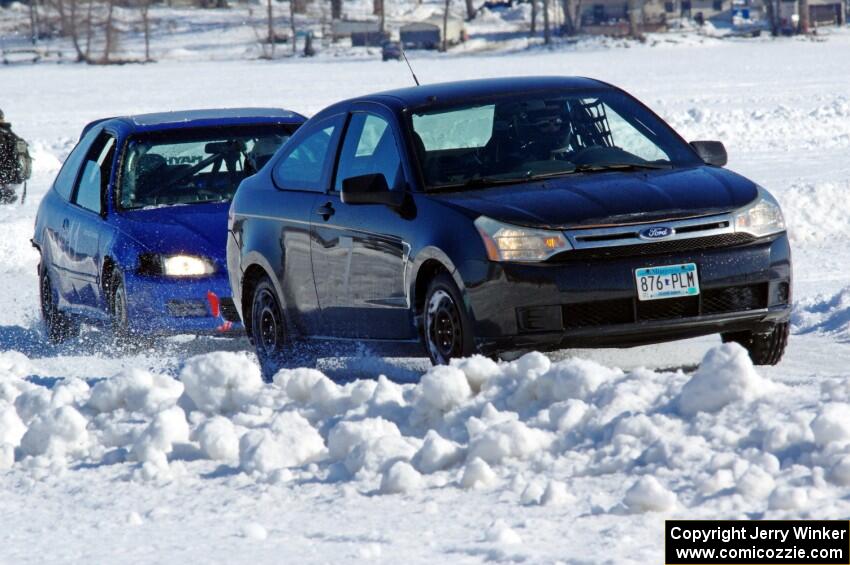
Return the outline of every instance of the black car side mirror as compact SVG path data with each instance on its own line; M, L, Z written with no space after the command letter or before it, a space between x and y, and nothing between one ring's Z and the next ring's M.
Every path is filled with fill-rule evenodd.
M693 141L690 144L705 164L719 167L723 167L727 164L728 160L727 152L722 142L718 141Z
M404 200L404 192L390 190L384 174L379 173L375 174L369 174L352 177L343 180L342 185L341 199L344 203L353 205L364 204L381 204L393 207L400 207Z

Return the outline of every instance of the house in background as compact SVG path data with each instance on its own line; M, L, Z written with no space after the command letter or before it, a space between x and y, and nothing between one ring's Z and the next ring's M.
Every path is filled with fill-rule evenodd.
M407 49L441 49L443 41L443 15L435 14L424 20L403 25L399 31L400 43ZM455 16L449 16L446 25L446 42L448 46L455 45L465 40L465 30L463 20Z

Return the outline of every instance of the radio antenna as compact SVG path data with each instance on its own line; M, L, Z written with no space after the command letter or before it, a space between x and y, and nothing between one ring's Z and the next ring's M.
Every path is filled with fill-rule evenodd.
M409 69L416 86L420 86L418 79L410 64L403 46L403 42L399 41L399 46L401 54L403 58Z

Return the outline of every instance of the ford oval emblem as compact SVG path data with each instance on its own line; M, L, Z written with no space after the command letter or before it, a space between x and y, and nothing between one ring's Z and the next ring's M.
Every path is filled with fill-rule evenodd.
M673 228L662 226L655 226L653 227L647 228L639 232L639 238L647 240L656 240L666 238L674 234L675 232Z

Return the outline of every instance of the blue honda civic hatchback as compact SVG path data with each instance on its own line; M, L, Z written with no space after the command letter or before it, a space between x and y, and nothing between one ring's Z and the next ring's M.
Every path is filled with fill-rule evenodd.
M42 316L49 339L58 343L78 335L81 322L111 328L115 335L226 334L242 329L230 296L225 259L228 205L241 180L257 172L305 120L303 116L282 109L234 109L173 112L104 119L88 124L40 205L32 242L42 256L38 268Z

